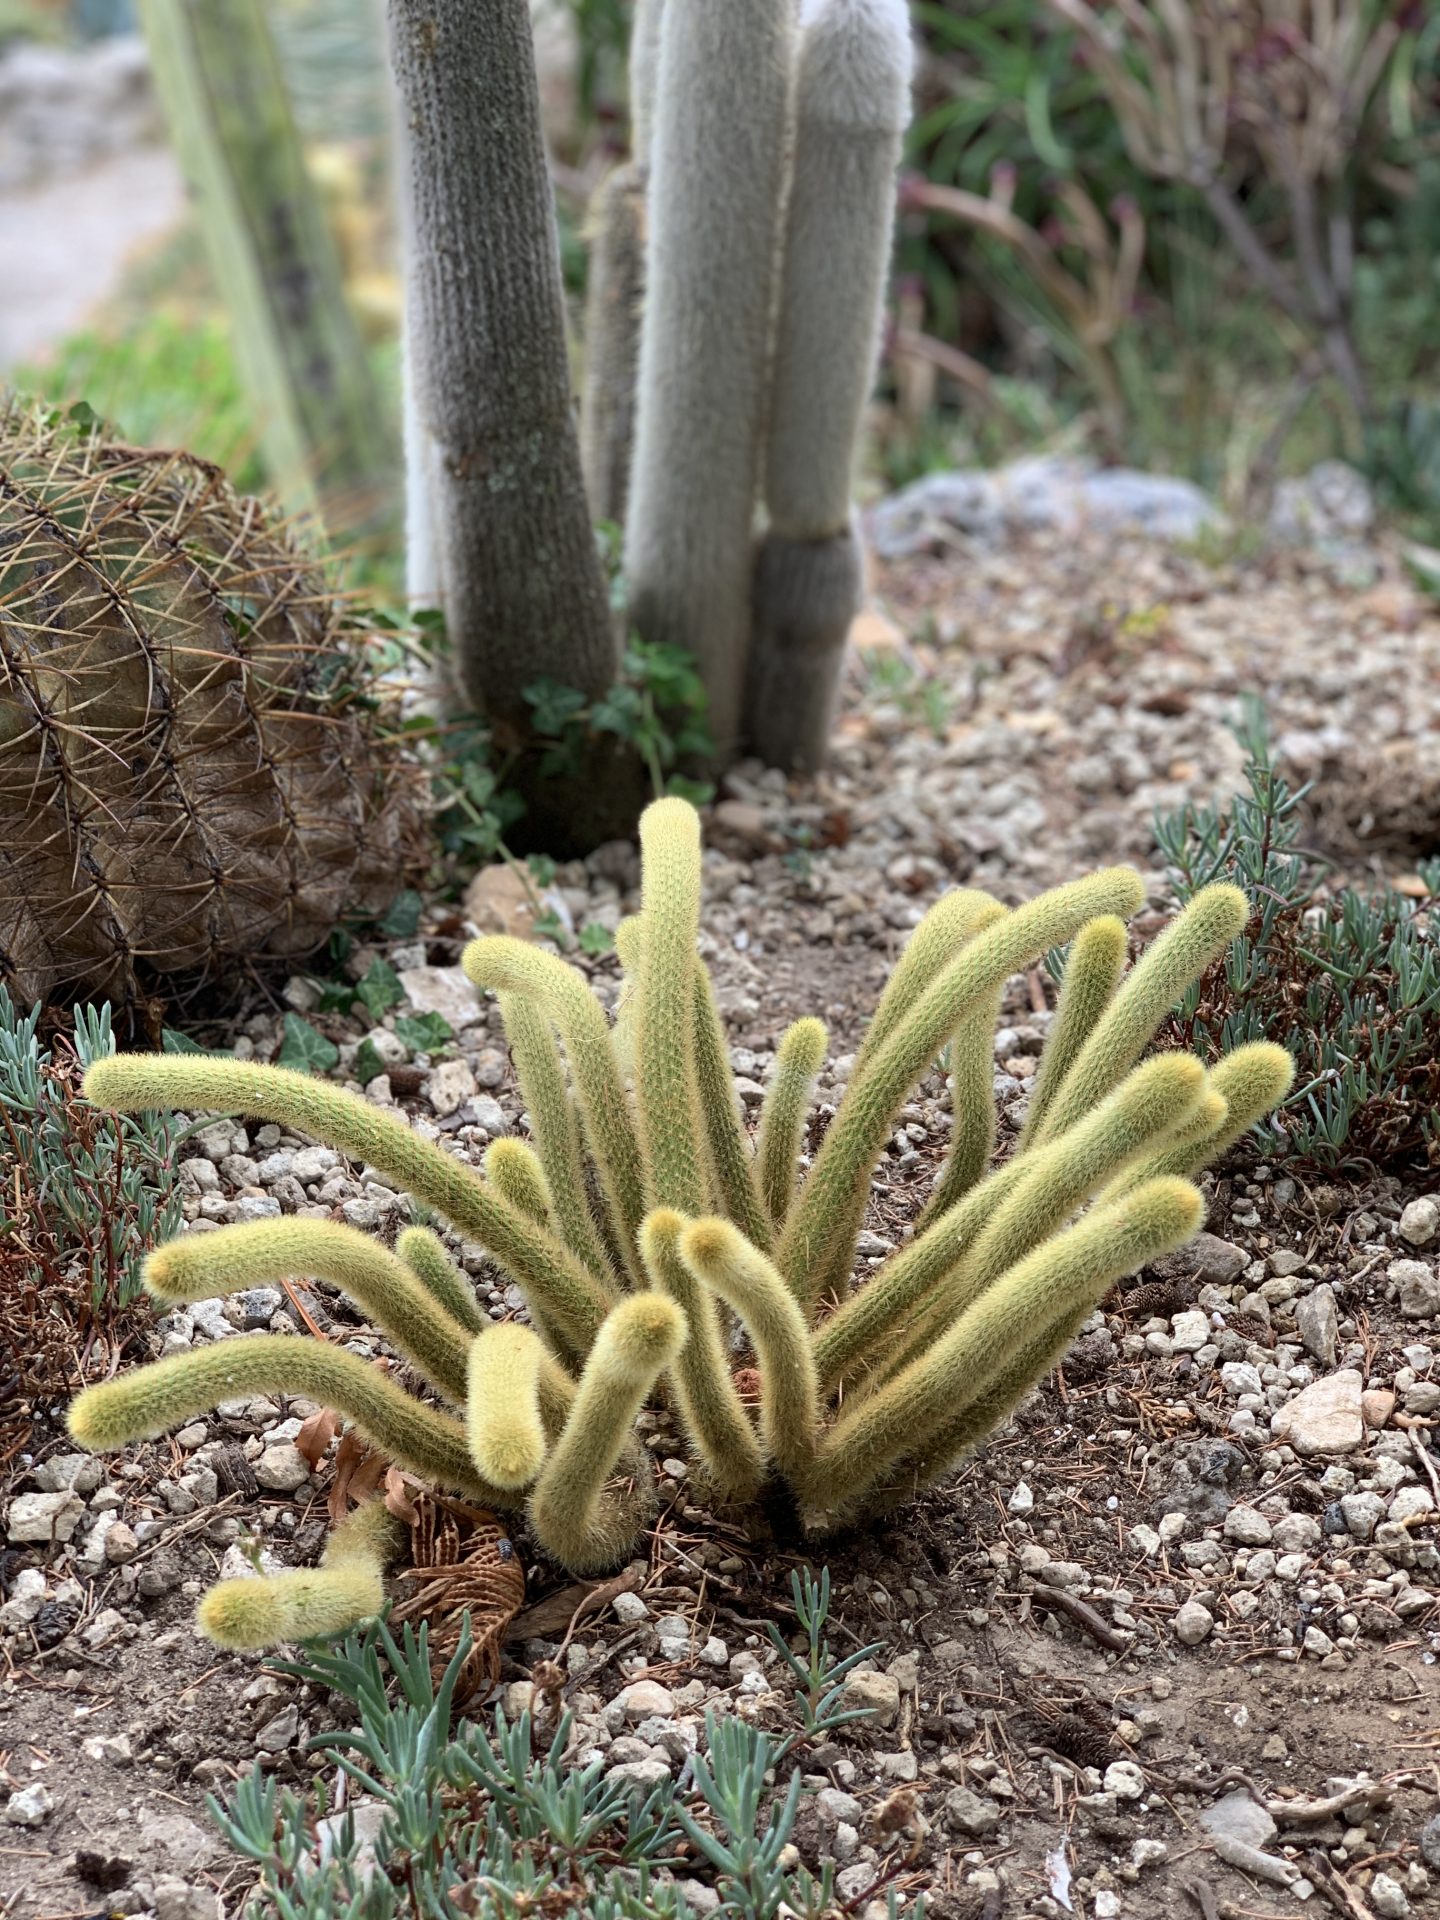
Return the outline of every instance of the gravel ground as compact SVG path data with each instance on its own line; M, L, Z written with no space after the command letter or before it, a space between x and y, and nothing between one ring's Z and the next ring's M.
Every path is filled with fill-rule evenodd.
M880 1870L935 1916L1281 1914L1326 1910L1377 1920L1438 1910L1440 1756L1440 1461L1428 1446L1440 1409L1440 1177L1322 1180L1240 1158L1213 1179L1207 1236L1107 1301L1060 1372L955 1480L879 1530L830 1543L836 1651L877 1639L884 1648L851 1685L874 1717L809 1754L812 1788L796 1841L807 1862L832 1859L856 1912ZM833 1030L818 1119L834 1108L868 1009L907 931L947 885L982 885L1013 901L1091 865L1133 859L1161 890L1149 824L1154 808L1233 791L1241 757L1228 727L1242 692L1263 690L1287 772L1316 780L1314 833L1352 872L1397 878L1440 849L1440 620L1384 549L1304 550L1221 568L1156 543L1087 531L971 542L950 530L877 570L872 666L855 674L833 770L805 787L741 768L707 819L707 945L746 1100L757 1100L779 1030L799 1012L821 1012ZM327 1708L259 1663L215 1655L190 1630L192 1601L253 1534L283 1564L318 1552L330 1464L313 1474L296 1446L305 1402L236 1404L120 1461L87 1461L45 1430L9 1497L0 1724L14 1844L0 1849L6 1915L155 1911L161 1920L200 1920L232 1907L246 1874L205 1827L200 1800L254 1760L295 1778L310 1766L295 1750ZM562 1650L578 1745L637 1781L680 1773L709 1703L782 1720L787 1686L760 1627L788 1625L788 1554L707 1521L660 1426L651 1435L664 1499L648 1553ZM414 1058L385 1022L369 1036L390 1070L367 1089L475 1161L493 1136L525 1130L495 1012L476 1005L455 965L466 927L438 906L416 940L386 948L415 1009L443 1011L458 1033L445 1059ZM196 1136L181 1173L190 1230L293 1211L394 1235L407 1205L379 1179L278 1128L216 1121ZM864 1258L876 1264L896 1241L946 1144L944 1085L932 1074L907 1108L878 1178ZM296 1303L263 1289L167 1314L153 1330L155 1352L299 1323ZM1020 1117L1048 1016L1043 982L1013 981L995 1051L1003 1140ZM635 852L619 844L559 873L550 900L564 921L611 925L634 904ZM532 1610L506 1648L511 1706L562 1641ZM384 1344L334 1296L314 1289L298 1304L358 1353ZM524 916L502 870L478 882L468 912L489 931ZM284 998L340 1043L342 1078L365 1029L324 1013L298 976ZM475 1246L457 1249L496 1318L518 1304ZM272 1057L280 1009L243 1019L236 1052ZM545 1603L562 1582L534 1563L529 1599ZM612 992L614 961L580 961Z

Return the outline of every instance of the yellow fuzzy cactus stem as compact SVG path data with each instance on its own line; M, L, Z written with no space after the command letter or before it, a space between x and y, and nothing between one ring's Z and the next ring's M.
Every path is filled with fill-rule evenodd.
M1006 915L1007 909L990 895L978 889L954 889L943 895L927 912L908 938L868 1025L856 1059L855 1074L868 1065L920 997L969 940Z
M1018 1352L1033 1343L1051 1322L1093 1304L1119 1278L1193 1237L1203 1217L1203 1196L1185 1181L1153 1180L1120 1201L1095 1209L1066 1233L1035 1250L978 1299L951 1330L880 1390L847 1409L823 1440L805 1484L806 1497L823 1510L841 1510L864 1499L895 1461L923 1446L928 1437L979 1400L1010 1367Z
M465 1353L473 1335L441 1307L404 1262L371 1237L338 1222L282 1218L222 1227L211 1233L183 1235L154 1250L143 1263L142 1278L148 1292L164 1301L195 1301L307 1275L327 1281L344 1290L376 1325L385 1332L430 1382L457 1404L464 1404L466 1385Z
M1131 868L1112 868L1037 897L974 936L936 976L863 1069L858 1069L791 1214L779 1251L778 1265L791 1289L810 1302L846 1284L870 1176L903 1100L973 1004L1101 913L1132 914L1144 900L1143 882Z
M689 1333L670 1374L682 1424L711 1484L721 1496L739 1500L754 1497L764 1479L764 1461L756 1434L735 1386L723 1329L711 1291L696 1279L679 1255L679 1240L689 1222L675 1211L661 1209L649 1214L642 1228L641 1247L654 1288L672 1298L685 1314Z
M479 1471L496 1485L514 1491L526 1489L540 1473L547 1447L541 1408L540 1382L545 1360L543 1344L531 1329L513 1323L494 1326L473 1341L469 1355L466 1427L471 1454Z
M595 1291L596 1284L570 1250L495 1194L471 1168L413 1132L404 1121L329 1083L285 1068L230 1059L168 1054L126 1054L99 1059L86 1071L84 1093L95 1105L126 1113L180 1107L190 1111L244 1112L310 1135L384 1171L469 1236L481 1242L521 1287L543 1295L560 1290Z
M706 1133L716 1201L757 1246L770 1252L774 1239L771 1220L760 1199L753 1154L740 1112L727 1041L707 969L697 957L695 964L695 1061L697 1090Z
M637 1107L649 1202L694 1216L709 1209L709 1193L695 1060L694 980L699 926L701 860L699 822L694 809L679 799L662 799L646 808L640 823L644 941L635 1035Z
M644 1209L644 1187L639 1150L629 1103L612 1049L604 1011L581 975L558 957L510 936L489 936L470 943L461 955L464 972L475 986L526 997L543 1010L559 1030L564 1041L586 1140L594 1157L615 1240L636 1283L643 1285L636 1238Z
M523 1289L532 1318L555 1352L566 1360L579 1361L588 1352L612 1299L586 1267L578 1266L552 1273L549 1285L530 1284ZM550 1195L538 1157L523 1141L502 1138L489 1145L482 1164L491 1183L508 1204L543 1230L550 1219Z
M1225 883L1204 887L1141 956L1100 1017L1059 1086L1034 1138L1038 1141L1056 1137L1107 1094L1141 1055L1164 1018L1185 991L1245 928L1251 910L1242 890Z
M949 1044L952 1130L951 1145L921 1222L922 1226L958 1202L984 1176L993 1150L996 1128L994 1085L995 1030L1004 989L982 996L958 1024Z
M425 1287L439 1306L471 1334L478 1332L486 1323L475 1300L473 1287L449 1254L438 1234L425 1227L411 1227L402 1231L396 1242L396 1255Z
M761 1440L765 1452L788 1477L804 1470L814 1451L818 1429L818 1389L809 1330L798 1304L771 1263L727 1221L706 1218L691 1225L680 1238L679 1251L686 1266L729 1305L743 1322L755 1349L761 1380Z
M1205 1092L1205 1070L1194 1056L1176 1053L1156 1057L1135 1068L1119 1090L1047 1149L1037 1150L1009 1199L998 1208L957 1271L957 1282L979 1296L1009 1268L1060 1229L1076 1207L1105 1182L1118 1162L1165 1139L1192 1117Z
M233 1579L219 1583L203 1597L196 1615L201 1632L218 1646L231 1651L261 1650L283 1643L301 1643L338 1637L379 1612L384 1602L384 1570L402 1542L400 1523L387 1511L383 1499L375 1499L358 1508L335 1528L318 1567L284 1572L276 1576Z
M613 1491L607 1486L631 1437L633 1423L660 1373L673 1363L687 1335L684 1314L673 1301L649 1291L620 1302L609 1315L586 1362L566 1426L552 1448L529 1502L530 1521L541 1546L562 1565L576 1574L594 1573L614 1565L632 1546L642 1518L653 1502L653 1486L634 1481Z
M616 1277L590 1210L578 1112L567 1087L551 1021L535 1002L520 993L502 993L497 997L522 1097L531 1119L535 1143L563 1240L613 1297L617 1289Z
M1125 967L1128 937L1124 921L1108 914L1093 920L1078 931L1068 953L1061 991L1033 1085L1018 1150L1022 1151L1035 1140L1058 1090L1113 996Z
M757 1142L756 1169L764 1203L775 1227L782 1227L796 1191L799 1157L815 1083L822 1066L828 1042L827 1028L820 1020L808 1017L795 1021L780 1039L772 1077L763 1102Z
M1293 1057L1283 1048L1271 1042L1251 1042L1236 1048L1209 1071L1208 1094L1221 1108L1209 1129L1193 1138L1179 1140L1162 1149L1154 1161L1127 1172L1126 1180L1163 1175L1188 1176L1214 1161L1268 1113L1284 1102L1293 1084L1295 1069Z
M825 1324L816 1341L817 1365L823 1389L907 1362L943 1332L997 1275L1062 1223L1066 1215L1125 1166L1174 1136L1203 1098L1204 1073L1188 1056L1172 1055L1146 1062L1132 1072L1112 1096L1069 1133L1043 1149L1013 1159L897 1254Z
M205 1348L171 1356L82 1391L71 1404L67 1422L74 1441L87 1451L106 1452L158 1435L225 1401L278 1391L302 1396L335 1408L366 1438L401 1466L441 1486L483 1501L513 1508L515 1499L483 1479L473 1465L462 1424L413 1398L361 1357L306 1336L261 1335L230 1338Z

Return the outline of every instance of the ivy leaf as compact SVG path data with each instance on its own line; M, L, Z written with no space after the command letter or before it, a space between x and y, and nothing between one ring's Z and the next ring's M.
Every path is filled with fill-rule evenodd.
M193 1055L210 1058L234 1058L223 1049L212 1049L203 1047L182 1032L165 1026L162 1030L162 1051L171 1054Z
M453 1028L443 1015L433 1011L410 1015L397 1015L393 1023L395 1033L412 1051L432 1053L454 1037ZM374 1048L368 1040L362 1044Z
M407 939L412 938L418 928L422 904L421 894L412 889L405 889L398 896L380 923L380 930L392 938Z
M404 999L404 991L396 971L388 961L377 955L356 987L358 995L377 1024L394 1007Z
M353 1071L356 1079L364 1086L368 1086L370 1082L384 1073L387 1069L372 1041L367 1037L360 1043L353 1061Z
M614 936L610 929L597 922L589 922L581 930L577 940L580 950L586 954L597 957L614 951Z
M284 1036L278 1057L278 1065L314 1074L326 1074L336 1066L339 1056L337 1047L295 1012L286 1012L283 1024Z

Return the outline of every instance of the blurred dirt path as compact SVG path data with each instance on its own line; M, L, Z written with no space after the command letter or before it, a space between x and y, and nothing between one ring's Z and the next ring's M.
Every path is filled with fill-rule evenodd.
M0 377L18 364L43 359L49 348L82 325L117 285L129 260L170 233L184 212L184 186L172 154L160 145L112 157L85 171L17 192L0 194Z

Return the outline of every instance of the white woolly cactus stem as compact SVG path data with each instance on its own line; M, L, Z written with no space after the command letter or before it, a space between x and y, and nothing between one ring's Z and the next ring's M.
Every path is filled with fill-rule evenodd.
M586 220L589 243L584 330L585 376L582 390L580 432L581 459L591 514L598 522L621 524L625 515L634 432L635 398L644 278L645 182L642 170L633 164L615 168L596 188Z
M197 1623L206 1638L230 1651L262 1650L280 1644L334 1638L379 1612L384 1602L384 1570L401 1544L401 1523L388 1512L383 1499L372 1499L342 1520L331 1534L318 1568L291 1570L272 1577L247 1577L220 1582L204 1596L197 1611Z
M1192 1238L1204 1214L1201 1194L1183 1180L1150 1181L1126 1198L1094 1210L1062 1236L1040 1247L996 1282L942 1338L877 1392L847 1409L819 1447L805 1489L818 1506L833 1509L859 1500L899 1457L914 1451L936 1429L951 1422L1008 1371L1017 1352L1057 1317L1094 1303L1116 1279Z
M654 126L664 0L635 0L632 8L628 66L632 158L642 168L648 168Z
M674 1361L686 1338L686 1321L680 1308L661 1294L644 1293L619 1303L607 1317L583 1370L569 1418L546 1461L529 1503L530 1521L542 1546L570 1570L582 1573L602 1570L623 1556L633 1538L638 1514L654 1493L648 1485L607 1497L606 1484L631 1438L633 1423L660 1373Z
M908 118L912 55L906 0L808 0L799 47L795 136L767 435L764 494L770 522L755 574L755 623L747 698L748 733L755 750L771 764L814 769L825 754L848 630L861 601L862 571L858 539L850 523L852 467L877 355L895 200L895 177Z
M1244 929L1249 917L1249 901L1240 889L1225 883L1204 887L1146 950L1109 1002L1064 1077L1034 1138L1038 1141L1058 1136L1107 1094L1141 1054L1164 1017L1185 991Z
M648 194L649 232L635 442L626 520L625 563L632 622L646 639L679 645L693 655L708 695L708 718L719 760L730 757L739 735L751 620L751 553L786 171L795 35L796 0L664 0Z
M723 1298L744 1324L757 1354L762 1390L761 1436L765 1452L788 1478L804 1470L813 1455L818 1431L818 1392L812 1344L804 1315L771 1263L728 1222L717 1218L698 1221L686 1229L679 1241L680 1257L696 1276Z
M846 1282L868 1181L900 1104L977 998L990 993L1048 949L1067 940L1088 920L1103 912L1133 913L1144 898L1143 882L1131 868L1111 868L1037 897L975 936L933 980L862 1073L857 1071L788 1220L777 1263L796 1297L811 1301Z
M342 1288L438 1389L457 1404L464 1404L466 1390L465 1353L473 1335L441 1307L403 1261L370 1236L336 1222L283 1218L222 1227L209 1234L185 1234L155 1249L146 1259L141 1273L146 1290L163 1301L194 1301L237 1292L309 1274Z
M753 1497L764 1479L764 1461L756 1435L734 1384L721 1321L710 1289L696 1279L679 1254L679 1241L689 1222L674 1210L662 1209L649 1214L642 1229L641 1247L653 1285L676 1302L685 1315L689 1332L670 1374L682 1422L711 1483L722 1496L740 1500Z

